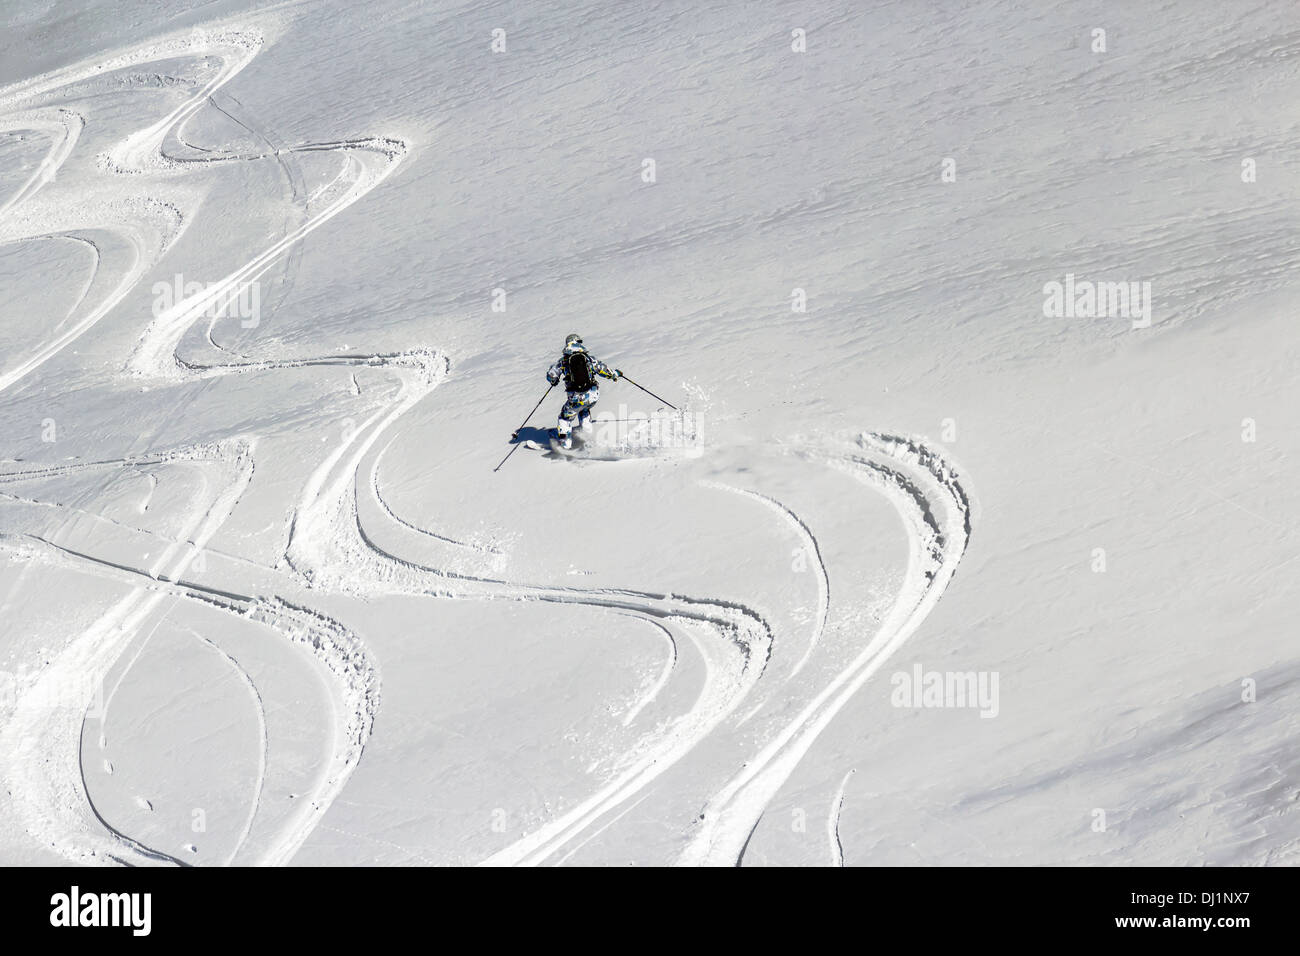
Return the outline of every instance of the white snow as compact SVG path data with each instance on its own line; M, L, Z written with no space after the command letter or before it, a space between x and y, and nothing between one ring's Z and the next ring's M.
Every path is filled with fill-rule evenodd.
M1291 4L984 2L930 9L911 3L487 3L149 4L15 3L0 16L0 609L0 864L1265 864L1298 862L1297 528L1294 303L1300 277L1300 181L1290 148L1300 134L1300 23ZM627 382L605 383L589 460L521 449L495 471L567 333L577 330L597 356L674 404L675 412ZM1123 283L1150 292L1150 315L1044 310L1049 283ZM999 699L983 712L951 688L992 675ZM561 405L553 391L519 437L540 439ZM896 693L914 673L938 675L935 696Z

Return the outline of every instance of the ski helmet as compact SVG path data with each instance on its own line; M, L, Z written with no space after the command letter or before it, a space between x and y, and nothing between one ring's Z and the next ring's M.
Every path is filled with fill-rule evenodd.
M565 349L575 345L581 347L583 343L580 335L576 333L570 333L565 340Z

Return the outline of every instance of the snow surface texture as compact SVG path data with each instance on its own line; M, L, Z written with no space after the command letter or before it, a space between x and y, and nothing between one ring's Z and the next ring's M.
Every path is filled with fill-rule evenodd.
M25 3L0 14L0 425L0 862L111 864L1295 864L1300 844L1294 485L1285 464L1300 448L1291 382L1298 357L1291 310L1299 281L1300 12L1291 3L973 3L936 13L917 4L323 3ZM578 329L598 356L679 407L676 413L628 383L606 383L586 456L520 451L494 472L567 332ZM1047 289L1066 279L1149 288L1149 317L1088 305L1049 315ZM552 394L518 439L541 441L562 400Z

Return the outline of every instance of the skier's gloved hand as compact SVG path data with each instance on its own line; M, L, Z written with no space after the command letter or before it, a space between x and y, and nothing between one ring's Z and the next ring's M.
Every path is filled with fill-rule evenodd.
M559 373L553 368L547 371L546 377L549 383L553 386L557 384L559 380Z
M623 377L623 373L618 369L617 368L613 370L612 378L616 381Z

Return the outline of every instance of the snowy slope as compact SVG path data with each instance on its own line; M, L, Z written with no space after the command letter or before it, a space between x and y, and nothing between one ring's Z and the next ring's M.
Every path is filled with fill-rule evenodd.
M24 3L0 14L0 426L0 862L114 864L1217 864L1297 862L1300 782L1290 752L1300 694L1294 630L1297 496L1286 463L1300 448L1292 407L1299 212L1300 16L1285 2L904 4L332 3ZM603 385L593 461L568 461L521 449L494 473L568 331L680 411L623 382ZM1046 314L1045 286L1078 280L1149 288L1150 321L1109 310ZM901 696L918 674L992 693L981 700ZM553 392L520 437L538 437L561 405Z

